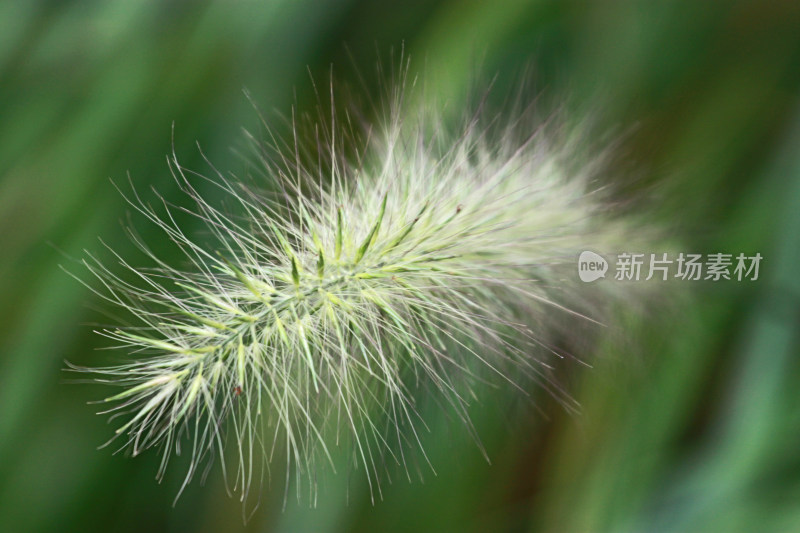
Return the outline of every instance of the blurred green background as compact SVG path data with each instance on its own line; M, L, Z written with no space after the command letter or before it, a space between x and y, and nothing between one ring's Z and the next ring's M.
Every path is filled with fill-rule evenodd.
M798 345L800 286L800 3L793 1L696 2L509 0L390 1L108 1L4 0L0 10L0 532L99 531L441 531L622 532L647 531L800 531L800 364ZM667 224L683 251L760 253L765 257L759 282L691 284L688 297L646 313L627 312L619 320L628 349L610 341L594 346L593 368L576 367L564 372L564 382L582 409L575 415L540 393L536 409L509 407L510 399L486 400L471 412L492 463L485 462L474 442L436 409L422 441L437 471L411 483L398 474L373 506L359 471L326 477L315 508L290 496L285 508L280 466L261 496L261 505L245 527L239 500L226 496L217 465L204 487L195 481L172 508L183 471L175 464L161 485L154 480L159 455L150 452L133 459L96 449L113 431L85 402L102 396L100 387L67 385L63 361L100 365L108 355L89 324L108 322L91 293L58 268L110 241L124 256L137 257L122 232L127 209L108 178L123 183L128 172L139 190L154 186L169 199L178 198L165 162L175 122L175 149L184 167L207 171L195 141L218 168L241 172L245 165L230 149L240 144L242 126L258 132L258 119L242 88L264 112L313 109L315 102L308 75L326 84L333 64L337 79L377 95L375 63L403 44L412 61L412 73L427 71L430 95L459 104L479 71L498 78L498 87L510 87L526 67L534 73L535 88L590 116L603 128L621 133L616 161L622 194L647 195L652 221Z

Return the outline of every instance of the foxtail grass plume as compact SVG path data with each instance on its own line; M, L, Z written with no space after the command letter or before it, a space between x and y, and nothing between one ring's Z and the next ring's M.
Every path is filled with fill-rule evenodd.
M134 240L159 268L143 270L116 256L128 275L119 274L90 255L84 262L97 281L89 285L106 300L129 311L138 321L137 326L99 331L127 353L124 363L103 368L75 368L122 389L104 400L118 424L113 442L135 454L153 446L162 449L161 478L173 453L190 454L187 483L206 462L218 457L227 477L244 498L277 454L296 475L313 479L337 448L346 446L357 468L362 468L374 491L388 462L406 466L408 449L422 449L421 433L431 431L417 407L429 396L468 423L472 386L485 380L526 393L538 385L561 395L550 378L548 338L557 325L594 319L589 288L578 281L574 260L587 246L602 253L626 237L626 225L612 220L595 183L601 160L586 158L574 136L538 124L530 111L516 115L510 125L479 111L458 131L448 130L430 109L414 114L403 108L404 92L399 91L383 122L374 127L354 126L349 114L313 129L317 139L311 149L301 141L259 151L259 178L203 177L185 170L173 154L168 160L174 178L193 206L186 211L201 219L212 239L186 233L168 202L154 209L134 192L127 195L131 207L158 226L187 260L183 265L166 263L132 232ZM225 198L226 210L206 200L198 190L198 182Z

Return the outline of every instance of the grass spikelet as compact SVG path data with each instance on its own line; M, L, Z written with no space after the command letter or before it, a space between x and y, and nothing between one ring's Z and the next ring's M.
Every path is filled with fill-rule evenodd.
M545 362L548 324L588 309L574 269L576 256L588 246L601 252L625 236L618 222L611 223L591 183L598 169L594 161L576 161L576 145L535 130L526 113L510 127L483 127L482 116L470 121L457 136L448 134L429 110L414 116L395 105L383 126L369 130L361 144L335 129L314 148L314 157L276 152L260 151L264 173L263 191L232 178L209 177L230 205L226 211L205 200L192 183L201 178L186 171L172 154L169 161L175 180L193 203L191 212L202 220L213 237L210 245L184 233L166 201L157 211L133 192L129 205L158 226L188 260L188 268L163 262L134 235L142 250L159 265L157 270L142 270L117 257L136 282L128 281L89 256L85 266L99 279L95 292L137 317L137 327L100 332L130 354L129 362L105 368L82 369L124 389L106 399L110 413L124 417L114 439L135 454L154 445L162 449L161 477L174 451L188 448L191 458L187 484L204 461L221 454L226 474L244 497L258 479L257 471L279 448L297 476L314 476L344 435L373 489L379 489L383 462L405 463L404 449L421 446L418 431L426 426L417 411L420 395L433 394L469 424L466 407L470 384L486 377L524 391L534 381L550 387ZM346 157L340 144L353 143Z

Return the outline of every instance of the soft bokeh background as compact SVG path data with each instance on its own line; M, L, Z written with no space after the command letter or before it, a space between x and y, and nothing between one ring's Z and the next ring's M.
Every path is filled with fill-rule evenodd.
M192 2L4 0L0 6L0 532L73 531L556 531L800 531L800 360L798 354L800 284L800 5L795 1L696 2L512 0L489 2L475 0ZM182 472L176 467L160 486L154 480L158 457L154 452L132 459L95 449L113 430L84 403L103 394L97 387L65 385L64 360L97 365L108 355L89 324L106 321L91 293L59 269L87 250L100 250L99 236L126 255L134 252L121 231L127 209L108 179L124 181L128 172L140 190L152 185L169 198L177 196L165 163L175 122L175 149L185 167L205 170L195 140L218 168L240 171L244 165L231 151L242 139L240 128L259 129L244 87L264 111L314 107L308 73L325 83L333 63L338 78L359 86L355 73L364 72L364 92L375 92L374 64L404 42L414 70L430 72L429 93L457 104L470 87L478 66L508 88L531 65L537 88L552 96L568 95L570 107L590 114L603 128L623 133L615 163L625 179L620 194L648 195L652 220L671 223L673 238L684 251L761 253L765 257L759 282L692 284L687 298L647 313L630 313L619 320L631 349L607 342L594 347L593 367L566 371L564 381L583 409L571 414L541 394L538 409L502 409L503 401L475 406L472 415L493 464L488 464L468 436L434 409L424 444L438 473L410 483L399 475L373 506L359 472L327 478L315 509L290 497L284 511L281 467L248 525L243 527L239 500L226 496L216 468L204 487L195 481L172 508Z

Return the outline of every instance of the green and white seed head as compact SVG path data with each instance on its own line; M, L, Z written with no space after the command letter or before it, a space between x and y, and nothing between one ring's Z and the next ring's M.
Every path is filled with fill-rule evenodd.
M166 201L157 211L133 193L129 205L158 226L189 261L187 269L162 261L142 242L136 241L158 266L157 270L140 269L117 256L131 274L124 278L90 256L84 263L97 278L91 287L106 300L131 312L139 322L137 327L101 331L129 355L129 363L103 368L82 369L123 389L105 400L108 413L121 416L115 440L134 454L151 447L162 448L161 476L175 451L190 449L189 482L203 462L217 455L229 457L220 463L243 497L259 480L259 471L279 448L298 476L313 476L345 437L374 489L387 459L405 466L404 448L422 448L418 431L426 427L417 409L421 395L433 394L468 423L466 388L486 377L523 391L536 382L549 386L546 366L548 326L591 308L574 273L574 260L582 249L610 250L627 236L626 224L611 220L593 184L599 166L594 159L576 163L577 146L539 129L523 117L507 128L483 129L481 120L470 120L456 136L446 134L432 114L408 114L397 104L381 126L370 131L361 145L341 148L348 138L335 130L317 147L320 163L304 162L293 153L263 159L264 189L279 193L258 192L248 182L220 176L209 178L231 205L225 211L206 201L196 188L197 176L184 170L173 155L169 161L173 175L213 238L211 245L184 232Z

